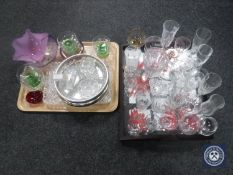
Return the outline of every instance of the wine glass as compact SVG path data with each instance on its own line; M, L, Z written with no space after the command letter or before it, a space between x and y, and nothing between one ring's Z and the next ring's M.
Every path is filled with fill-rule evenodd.
M216 94L212 94L214 95L211 95L209 99L206 101L202 103L201 103L200 107L199 112L200 113L206 116L210 116L214 114L217 110L222 109L225 105L225 101L223 97L223 96Z
M216 73L211 72L209 73L208 73L200 80L198 90L198 94L201 95L205 95L209 93L210 93L216 89L221 86L222 82L222 78Z
M132 29L129 32L128 36L127 41L129 45L130 46L135 48L139 48L144 44L145 38L145 34L143 30L141 28L137 27Z
M178 24L179 23L173 20L166 20L163 24L163 29L161 41L163 47L165 48L169 47L172 42L174 39L175 35L179 29L180 27L180 25Z
M212 47L208 46L210 45L205 44L201 44L198 49L197 53L196 57L197 55L197 66L199 66L199 67L203 65L205 63L206 63L213 53L213 51Z
M202 28L198 28L195 33L192 44L192 49L191 49L193 53L197 52L198 49L201 44L206 44L210 39L212 35L212 33L210 29L204 27Z

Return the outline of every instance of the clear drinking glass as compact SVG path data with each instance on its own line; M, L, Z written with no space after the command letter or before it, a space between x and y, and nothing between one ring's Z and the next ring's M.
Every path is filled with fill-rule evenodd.
M66 31L66 32L60 34L57 39L58 42L61 50L62 55L66 57L68 57L79 53L83 51L83 45L79 39L77 37L75 33L70 31Z
M199 134L203 135L204 136L210 136L214 134L217 130L218 128L218 124L215 118L211 117L203 117L200 121L200 129Z
M145 135L149 132L147 124L147 121L144 113L135 108L129 110L128 125L128 133L131 135L136 136L140 136L138 135L143 134Z
M127 41L129 46L127 47L126 48L124 52L125 54L125 60L126 66L131 67L132 70L133 68L133 72L136 69L140 59L140 57L144 57L142 56L142 52L140 48L144 43L145 37L145 33L140 29L142 28L136 27L129 31L128 38L127 36Z
M144 51L146 52L151 49L157 48L161 48L162 47L161 42L161 38L157 36L151 36L145 39Z
M97 36L93 39L93 46L96 53L99 58L105 58L109 56L110 46L110 40L107 36L101 35Z
M199 111L199 113L205 115L205 116L209 116L213 115L216 111L222 109L225 105L225 101L223 96L216 94L212 94L214 95L211 95L209 99L206 101L202 103L201 103Z
M48 40L47 47L44 54L44 58L41 64L42 65L46 65L56 58L57 54L58 45L55 39L50 36L49 35Z
M149 80L150 90L150 91L153 97L154 96L167 97L170 93L171 89L172 91L173 85L171 81L158 78L152 78Z
M197 54L197 65L200 66L207 62L211 55L212 55L213 51L212 47L208 46L210 45L205 44L201 44L198 49Z
M152 133L152 132L156 131L157 127L157 120L155 118L149 117L151 118L146 118L148 128L148 132Z
M191 40L189 38L182 36L181 37L177 37L175 40L174 48L178 50L183 50L181 51L185 50L188 50L190 48L191 44Z
M192 52L195 52L193 53L197 52L198 49L201 44L206 44L210 39L212 35L212 33L210 29L206 28L198 28L195 33L192 44Z
M185 116L180 122L179 120L179 129L183 134L188 135L193 135L197 133L199 131L200 127L200 120L199 116L195 115L187 115L189 116Z
M167 109L167 108L169 105L169 99L166 97L153 97L152 100L151 108L152 110L153 111L157 113L164 113Z
M138 109L144 110L148 108L151 104L151 99L149 91L137 91L136 94L136 105Z
M210 93L216 89L221 86L222 82L222 78L216 73L211 72L207 74L206 74L202 80L200 80L198 91L198 94L201 95L205 95Z
M162 70L167 67L169 60L166 53L163 49L159 48L155 48L147 50L145 54L144 55L144 61L145 71L149 78L156 77L158 77Z
M140 57L144 57L142 55L142 53L140 49L135 49L134 47L130 47L130 46L126 48L124 52L125 60L125 67L126 65L128 69L132 69L132 71L136 70L139 63L139 61Z
M170 131L172 130L176 130L178 125L178 122L177 117L175 111L171 110L172 111L168 111L163 114L162 117L159 118L159 123L163 131L164 130Z
M134 96L136 94L138 86L137 77L140 76L140 72L138 71L131 71L131 68L129 71L128 66L124 71L124 89L126 94L130 97L130 96Z
M161 41L163 47L165 48L169 47L172 42L174 39L175 35L179 29L180 27L180 25L178 24L179 23L173 20L166 20L163 24L163 29Z

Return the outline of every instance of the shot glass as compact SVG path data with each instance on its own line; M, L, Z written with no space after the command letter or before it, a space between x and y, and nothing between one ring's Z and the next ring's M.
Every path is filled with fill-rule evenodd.
M110 48L110 39L106 36L103 35L100 35L96 36L93 40L93 47L96 53L99 58L107 58L109 56Z
M70 31L66 31L66 32L60 34L57 39L58 42L60 47L61 53L65 58L79 53L83 52L84 49L83 46L82 42L78 39L75 33Z

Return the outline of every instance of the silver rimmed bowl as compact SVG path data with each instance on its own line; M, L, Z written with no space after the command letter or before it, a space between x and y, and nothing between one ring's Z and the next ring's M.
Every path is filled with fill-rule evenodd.
M74 106L85 106L90 105L96 102L103 97L106 92L108 88L108 84L109 78L108 70L105 64L101 60L90 55L78 54L79 55L74 55L68 58L61 62L57 69L55 73L54 78L55 87L59 96L68 104Z

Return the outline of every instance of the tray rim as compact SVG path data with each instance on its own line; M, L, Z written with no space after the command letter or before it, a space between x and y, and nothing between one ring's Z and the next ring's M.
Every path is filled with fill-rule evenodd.
M32 107L30 108L25 108L21 102L21 98L25 89L22 85L20 85L20 89L18 94L17 103L17 107L20 111L25 112L67 112L73 112L71 113L77 112L81 112L79 113L86 112L95 113L95 112L99 113L100 112L108 113L109 112L113 112L117 109L119 102L119 90L120 92L119 85L119 71L120 67L119 62L120 48L118 43L114 42L109 42L112 44L116 47L116 56L113 58L116 58L116 69L114 73L113 72L113 76L117 77L115 79L115 85L114 89L116 89L117 94L116 92L115 100L114 100L107 104L110 105L107 107L102 108L100 107L98 109L94 110L90 110L90 106L84 107L75 107L64 104L66 107L66 109L48 109L50 108L42 109L38 109L40 104L36 105L33 105L37 108ZM83 42L84 46L90 44L94 42L89 41L85 41ZM99 106L105 106L106 104L96 104Z

